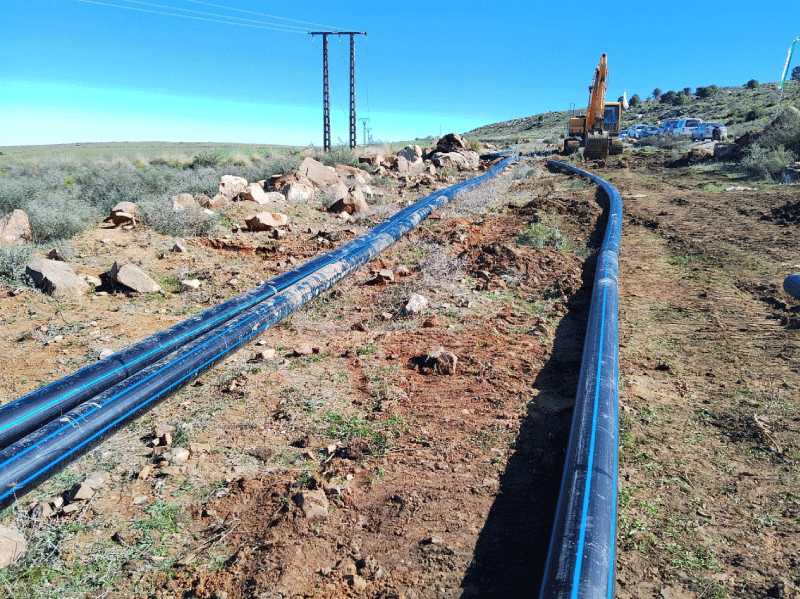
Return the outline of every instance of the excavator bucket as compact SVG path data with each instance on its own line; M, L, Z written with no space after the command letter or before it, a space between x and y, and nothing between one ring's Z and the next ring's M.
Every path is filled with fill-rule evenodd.
M603 131L604 132L589 132L586 137L584 153L584 157L588 159L601 159L605 158L609 155L610 145L610 140L607 132Z

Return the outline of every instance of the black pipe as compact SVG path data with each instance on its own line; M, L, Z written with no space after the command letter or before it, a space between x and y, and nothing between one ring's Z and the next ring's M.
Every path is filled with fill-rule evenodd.
M483 175L428 196L390 219L383 225L360 237L361 243L348 253L311 272L301 280L255 306L241 312L223 325L207 332L111 387L0 451L0 509L10 504L55 472L93 447L160 401L198 377L243 344L254 339L269 326L389 246L424 219L433 210L445 204L457 193L474 187L519 158L507 158Z

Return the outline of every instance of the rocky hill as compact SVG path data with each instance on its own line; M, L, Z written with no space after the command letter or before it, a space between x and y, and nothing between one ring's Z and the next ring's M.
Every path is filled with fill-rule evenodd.
M688 116L698 117L705 121L716 120L725 123L732 135L740 135L746 131L764 126L773 119L777 111L780 94L778 83L753 84L736 87L717 87L713 85L698 88L687 94L683 91L673 92L674 96L666 89L658 99L645 99L623 113L622 127L625 128L635 123L656 124L666 119ZM563 138L567 122L572 110L561 110L537 114L509 121L486 125L467 132L466 136L485 142L504 144L515 144L524 139L538 139L553 143ZM784 107L800 104L800 81L787 81L780 105Z

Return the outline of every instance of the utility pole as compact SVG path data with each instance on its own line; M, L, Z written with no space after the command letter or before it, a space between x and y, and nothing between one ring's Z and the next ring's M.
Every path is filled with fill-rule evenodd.
M350 35L350 127L349 142L351 150L356 147L356 104L355 81L355 44L354 39L355 35L367 35L366 32L352 31L322 31L308 33L312 36L321 35L323 39L323 152L331 152L330 113L329 73L328 60L328 35Z
M359 119L362 123L363 127L363 140L362 142L366 147L367 143L367 124L370 120L370 118L368 117L363 117Z

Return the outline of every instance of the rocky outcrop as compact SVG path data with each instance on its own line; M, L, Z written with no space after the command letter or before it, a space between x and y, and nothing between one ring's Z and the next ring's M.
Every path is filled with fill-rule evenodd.
M342 181L329 190L334 199L328 207L329 212L340 213L345 212L350 215L365 211L369 208L360 185L353 179L350 185Z
M0 246L6 246L23 245L32 239L32 233L27 215L23 210L15 209L0 220Z
M297 171L300 182L305 182L303 179L307 180L313 187L320 188L324 188L336 182L337 176L335 169L331 167L326 166L310 157L306 157L301 164Z
M26 274L31 277L37 287L46 293L57 299L71 299L81 297L90 291L90 286L82 279L76 275L69 265L62 261L38 258L31 261L26 268Z

